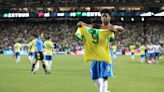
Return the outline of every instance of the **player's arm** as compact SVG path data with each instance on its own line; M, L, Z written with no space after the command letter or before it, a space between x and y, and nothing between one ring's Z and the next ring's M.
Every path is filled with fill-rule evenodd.
M92 24L88 24L81 21L80 20L77 24L77 27L81 27L85 26L89 27L93 27Z
M83 36L81 32L81 30L82 29L78 28L75 34L75 39L78 40L83 41Z
M35 52L38 52L37 45L37 40L35 43Z
M121 32L126 30L121 26L115 25L114 25L113 26L115 32Z

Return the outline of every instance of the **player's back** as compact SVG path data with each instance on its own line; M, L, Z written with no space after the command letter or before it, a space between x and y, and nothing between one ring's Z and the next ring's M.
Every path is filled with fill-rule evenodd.
M146 48L147 48L147 52L150 53L154 53L155 51L155 49L153 45L147 45Z
M135 45L130 45L130 49L133 53L135 50Z
M140 48L140 50L142 54L145 53L146 48L145 45L141 45Z
M114 45L113 44L112 49L115 53L117 49L117 47L118 46Z
M21 48L21 44L17 42L17 43L14 44L14 51L16 52L20 52Z
M52 42L48 40L47 39L44 43L45 50L45 54L48 55L52 55L53 47L54 47Z
M33 39L31 42L31 52L35 52L36 40L38 39Z
M156 52L160 52L161 46L159 45L154 45L155 51Z

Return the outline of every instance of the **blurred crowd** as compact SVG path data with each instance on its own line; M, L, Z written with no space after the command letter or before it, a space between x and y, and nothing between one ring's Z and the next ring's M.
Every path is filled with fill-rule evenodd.
M52 41L54 42L55 49L58 51L68 51L79 50L83 48L83 43L79 41L76 41L74 35L77 28L76 25L76 21L57 21L53 22L46 22L44 23L40 22L34 23L36 22L25 22L21 23L17 22L11 23L2 23L0 26L0 49L11 49L13 45L16 41L21 41L19 42L23 44L27 44L32 40L32 36L30 35L37 33L37 31L41 29L45 34L45 37L48 36L52 37ZM161 40L164 40L164 24L160 23L146 23L146 25L142 23L136 23L116 23L124 26L125 30L124 32L116 33L116 35L115 40L111 43L118 46L118 48L123 49L125 49L129 47L129 45L135 45L139 47L141 45L145 43L145 39L148 38L152 39L153 43L158 42Z
M45 33L45 37L49 36L52 37L52 41L54 42L54 45L57 51L61 51L70 50L80 49L82 45L78 45L81 44L74 40L74 34L76 30L76 23L72 22L67 23L66 21L59 21L61 22L56 22L48 23L50 22L44 23L12 23L6 24L4 23L0 25L0 48L7 49L11 49L11 48L16 41L18 41L23 44L28 44L32 39L32 34L37 34L39 30Z
M9 5L13 7L19 5L51 5L66 4L72 4L85 3L89 3L87 4L94 3L99 3L97 4L103 3L101 4L105 3L103 4L110 3L128 3L126 2L131 3L135 3L133 4L138 3L160 3L164 2L164 0L18 0L20 1L16 0L0 0L0 5L3 6L7 6L5 5L9 6Z
M160 23L146 23L144 24L143 22L139 23L135 22L136 23L121 24L119 25L124 25L125 31L123 32L117 33L116 36L115 41L114 39L113 44L118 46L119 48L124 49L128 49L130 45L135 45L138 49L139 47L140 46L146 44L147 39L151 39L152 43L154 44L158 43L163 44L159 42L162 41L163 41L164 35L164 29L163 31L164 25Z

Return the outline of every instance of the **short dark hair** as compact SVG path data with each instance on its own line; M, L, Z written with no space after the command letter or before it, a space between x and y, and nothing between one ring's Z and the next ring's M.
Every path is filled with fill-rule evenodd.
M49 36L47 36L46 39L48 40L52 37Z
M103 13L109 13L107 14L111 15L111 11L108 9L103 9L103 11L102 9L100 13L102 14Z
M36 38L39 36L35 34L36 35L32 35Z

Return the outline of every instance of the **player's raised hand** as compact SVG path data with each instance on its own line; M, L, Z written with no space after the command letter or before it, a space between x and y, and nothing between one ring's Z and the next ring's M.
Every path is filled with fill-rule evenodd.
M113 28L116 30L122 32L120 31L125 31L125 29L121 26L113 25Z
M81 27L85 24L81 21L80 21L77 23L77 27Z

